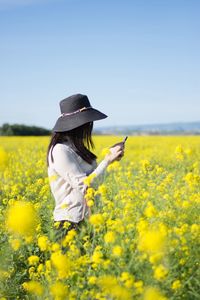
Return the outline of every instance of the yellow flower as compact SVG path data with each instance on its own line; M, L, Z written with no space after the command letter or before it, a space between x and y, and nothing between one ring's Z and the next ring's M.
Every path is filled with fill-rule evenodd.
M0 279L5 279L10 277L10 273L4 270L0 269Z
M109 259L104 259L102 263L102 266L105 270L108 269L111 263L111 260Z
M29 274L29 276L32 280L34 278L35 274L35 267L31 266L28 270Z
M85 185L90 186L93 180L97 175L96 173L91 173L90 175L86 177L83 181Z
M150 228L144 232L142 231L139 236L138 246L138 250L143 251L150 255L153 254L162 252L164 255L164 252L166 244L166 239L165 234L162 230L162 229L157 228L159 229Z
M94 252L91 258L92 262L96 264L101 264L103 260L102 258L103 256L102 252L99 250L94 250Z
M141 280L139 280L135 282L134 281L133 285L136 289L137 293L141 294L142 293L144 288L143 287L143 281Z
M114 286L114 287L118 284L117 279L115 276L109 275L102 275L104 276L100 276L98 279L98 285L102 287L103 289L108 290Z
M183 258L182 257L179 261L180 265L184 265L186 262L187 261Z
M146 300L167 300L167 299L161 292L158 288L154 287L147 287L143 295L143 299Z
M25 290L32 294L36 295L37 296L42 296L44 290L42 284L36 281L32 280L33 281L25 282L23 283L22 286Z
M98 186L97 192L102 195L105 196L107 193L107 186L104 184L102 184Z
M80 251L78 247L73 243L69 245L70 252L68 253L71 254L73 257L76 256L78 257L80 255Z
M104 223L104 219L102 215L103 214L98 213L96 214L94 214L90 216L89 221L93 226L98 227Z
M60 250L60 244L58 243L53 243L51 247L51 249L54 253L55 252Z
M127 272L122 272L120 279L121 281L125 281L129 279L130 278L130 274Z
M148 218L149 216L149 218L157 215L157 211L153 205L152 202L148 201L147 206L145 209L144 213Z
M51 261L50 260L46 260L45 263L46 271L51 271Z
M31 255L33 256L28 257L28 261L29 265L36 265L39 261L39 257L35 255Z
M92 200L91 200L87 201L88 208L89 207L95 206L94 205L94 201Z
M118 257L122 255L123 251L122 247L118 245L117 245L113 247L112 252L114 256L118 256Z
M91 284L91 285L96 284L97 280L97 277L94 276L90 276L88 279L88 283Z
M85 198L87 202L87 205L90 200L94 201L95 194L95 190L93 188L89 187L88 186L85 196Z
M172 289L174 289L175 290L180 288L181 287L181 283L180 280L176 280L172 283L172 287L171 285Z
M41 223L37 225L36 230L37 232L41 232Z
M94 196L95 191L92 187L88 187L86 195L87 197L86 196L87 199L95 197Z
M66 229L70 226L70 222L66 221L63 223L63 228L67 228Z
M114 220L111 227L112 227L113 230L119 233L124 233L125 231L125 227L124 223L121 219L117 218L119 219Z
M183 152L183 147L180 143L175 149L175 153L178 154L182 154Z
M191 227L191 232L194 236L195 235L200 233L200 225L196 224L192 224Z
M56 229L58 229L60 224L60 223L61 222L57 221L53 224Z
M162 281L164 278L165 280L165 278L168 273L168 271L166 267L161 264L159 265L158 266L154 268L154 278L160 281Z
M192 173L193 172L190 172L186 174L183 178L187 183L189 186L189 187L198 186L199 184L200 179L200 175Z
M35 209L33 204L29 202L23 201L15 201L15 203L7 210L6 225L8 230L16 235L25 236L33 235L35 233L35 229L37 225L38 221L38 216Z
M41 251L45 251L48 250L50 245L49 246L49 241L47 237L48 236L43 236L45 235L41 236L38 238L38 245Z
M185 200L185 201L182 202L182 208L188 208L190 206L190 202Z
M145 191L142 193L142 197L145 199L149 197L149 192Z
M106 295L110 296L112 296L108 298L112 298L120 300L124 300L124 299L128 300L132 299L130 291L129 291L125 288L121 286L120 285L115 277L111 275L104 275L100 277L99 276L97 283Z
M115 171L119 171L120 163L119 161L114 161L113 163L108 165L107 170L108 172Z
M128 288L129 288L133 287L134 283L134 282L133 278L131 278L129 279L124 282L124 286Z
M184 157L184 150L182 145L180 143L175 149L175 153L177 160L178 160L182 161Z
M40 263L37 268L37 272L39 273L43 273L44 275L43 270L44 272L44 265L41 263Z
M129 288L133 287L134 283L134 276L127 272L122 272L122 273L120 277L120 281L122 281L127 288Z
M71 230L67 232L66 236L63 238L62 244L65 248L68 244L71 244L69 243L73 240L77 233L75 229L71 229Z
M55 252L51 254L51 260L56 269L58 273L58 278L67 278L69 276L71 265L70 259L65 255L60 252Z
M142 218L140 218L140 219L136 226L138 231L141 233L146 231L148 227L148 223L147 220L146 220Z
M155 264L162 260L163 256L163 253L162 252L158 252L158 253L153 254L149 256L149 261L153 264Z
M148 159L142 159L144 160L140 160L141 168L144 173L145 173L149 170L150 170L151 165Z
M57 299L62 300L66 300L68 295L68 288L65 283L60 282L56 282L50 286L50 291L52 295L53 296Z
M137 289L138 288L143 286L143 281L141 280L137 281L134 283L134 285Z
M116 236L114 232L112 231L108 231L104 236L104 241L107 243L111 243L115 242Z

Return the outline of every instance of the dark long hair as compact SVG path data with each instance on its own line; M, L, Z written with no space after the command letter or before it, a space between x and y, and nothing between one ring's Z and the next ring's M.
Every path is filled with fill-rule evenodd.
M51 138L47 151L47 166L49 166L49 162L48 157L51 146L52 146L51 153L51 158L54 162L52 152L54 146L58 143L62 143L66 141L70 141L71 146L76 153L80 156L87 162L90 164L98 157L88 149L93 148L91 149L95 148L92 138L93 122L88 122L78 127L68 131L60 132L53 132Z

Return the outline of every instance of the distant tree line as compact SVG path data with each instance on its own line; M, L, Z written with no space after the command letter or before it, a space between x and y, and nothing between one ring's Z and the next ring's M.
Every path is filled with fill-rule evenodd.
M0 128L0 135L3 136L41 136L50 135L51 133L51 131L47 129L35 126L31 126L20 124L14 124L12 125L8 123L4 123Z

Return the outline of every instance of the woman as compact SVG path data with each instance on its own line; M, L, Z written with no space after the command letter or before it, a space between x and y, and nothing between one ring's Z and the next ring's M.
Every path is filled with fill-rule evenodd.
M89 149L94 147L92 136L93 122L107 117L108 116L92 107L87 96L80 94L76 94L60 101L60 107L61 113L52 131L52 136L47 153L47 162L50 187L55 200L55 207L53 213L55 225L59 225L56 230L56 241L62 238L72 228L77 229L89 215L89 208L84 197L88 187L83 180L93 173L95 176L90 184L92 185L104 172L108 165L116 160L120 160L124 154L124 142L118 143L110 148L110 153L106 155L104 159L97 166L96 155L92 153Z

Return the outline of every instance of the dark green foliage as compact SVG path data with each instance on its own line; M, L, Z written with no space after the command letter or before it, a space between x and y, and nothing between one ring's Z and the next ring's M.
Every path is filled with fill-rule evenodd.
M35 126L31 126L20 124L14 124L12 125L8 123L4 123L0 128L0 135L3 136L45 136L50 134L51 132L50 130L43 128Z

